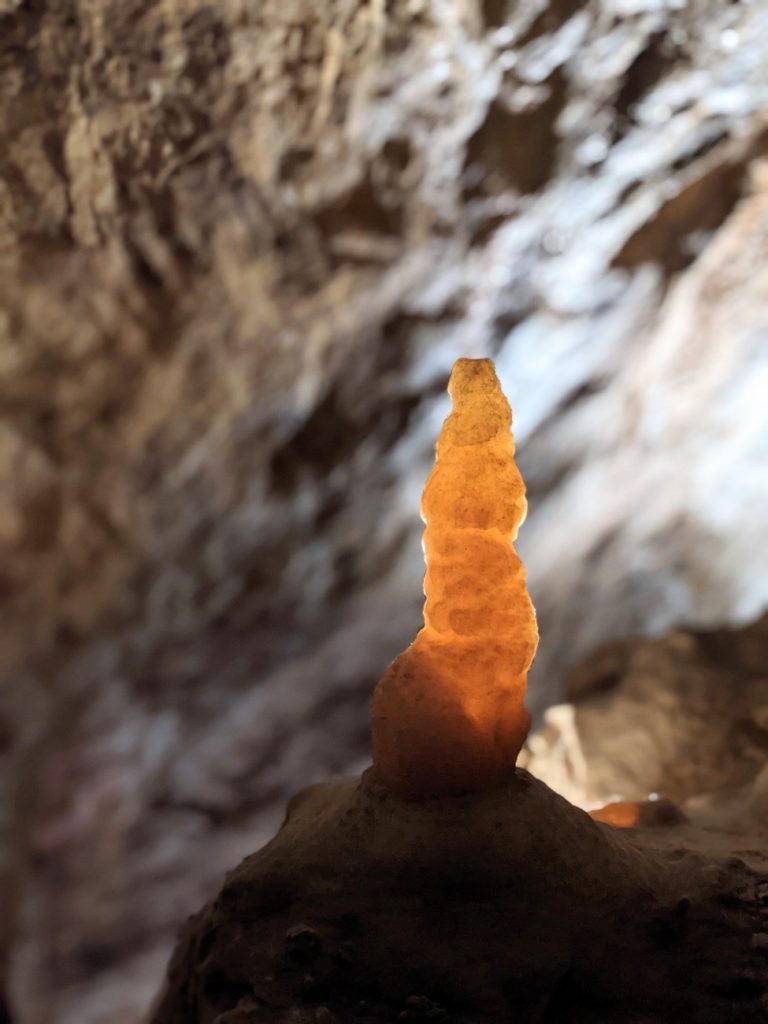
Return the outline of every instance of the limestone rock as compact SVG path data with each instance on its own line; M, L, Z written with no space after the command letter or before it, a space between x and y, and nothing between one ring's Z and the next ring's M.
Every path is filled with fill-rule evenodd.
M736 631L688 632L676 631L654 642L628 641L595 653L571 673L572 701L547 709L541 729L530 737L522 762L531 772L581 807L592 808L613 799L644 800L651 794L661 795L685 807L689 801L725 790L730 792L734 813L744 810L736 796L741 788L750 792L749 801L762 805L768 747L768 616L750 626Z
M756 170L766 150L765 7L705 0L693 5L448 0L444 3L281 0L0 2L0 750L6 806L0 828L13 839L0 861L19 906L0 922L0 950L13 941L12 1006L24 1024L135 1024L155 987L178 921L216 889L223 871L273 831L286 796L310 780L360 767L368 750L367 705L375 680L420 621L419 490L431 457L448 369L456 357L494 355L512 405L531 512L521 545L544 638L529 692L539 710L556 698L563 668L602 639L662 631L676 621L724 622L755 615L765 601L765 383L766 191Z
M724 838L705 816L692 823L669 820L661 827L621 831L597 823L520 770L506 786L481 794L406 803L390 796L369 772L359 782L316 787L295 799L276 838L232 872L215 900L190 922L175 955L151 1024L226 1024L234 1011L243 1024L286 1024L291 1020L314 1021L321 1009L333 1019L378 1024L419 1018L474 1024L523 1019L527 1024L666 1023L675 1015L694 1024L757 1024L764 1020L768 978L764 956L768 910L761 896L768 888L766 830L748 817Z

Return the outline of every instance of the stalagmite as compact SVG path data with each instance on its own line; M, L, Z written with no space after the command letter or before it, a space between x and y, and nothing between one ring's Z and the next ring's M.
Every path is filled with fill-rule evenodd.
M373 706L374 766L360 777L312 786L293 798L278 835L229 874L218 896L189 922L169 968L168 982L149 1018L155 1024L285 1024L290 1021L386 1023L397 1020L443 1020L461 1024L666 1023L674 1019L699 1024L765 1024L768 1001L768 868L764 826L752 819L723 830L723 819L704 807L679 808L667 798L614 802L588 815L514 763L530 723L524 704L526 674L536 649L537 629L522 566L512 546L525 512L524 486L514 462L510 411L489 360L459 360L448 385L455 405L437 443L437 462L423 496L426 602L424 627L378 683ZM750 787L741 804L760 810L762 789Z
M421 509L425 523L424 548L426 561L424 625L412 644L394 661L379 683L373 700L373 747L376 772L389 789L400 796L417 799L483 789L508 779L530 726L530 717L524 705L527 672L535 654L538 636L534 610L526 589L524 568L512 545L526 512L525 486L515 463L510 409L489 359L459 359L454 366L448 389L454 405L436 445L436 465L425 487Z

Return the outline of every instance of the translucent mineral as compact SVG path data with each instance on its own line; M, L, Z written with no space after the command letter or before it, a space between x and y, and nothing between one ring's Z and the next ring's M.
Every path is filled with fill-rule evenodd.
M612 826L616 828L633 828L639 823L640 813L640 802L619 800L607 804L601 808L591 811L590 816L595 820Z
M423 542L426 561L424 625L411 645L392 663L377 686L373 702L373 752L376 771L390 791L413 800L474 791L497 785L510 776L531 722L524 704L527 673L536 651L538 636L535 613L527 591L525 570L512 545L526 512L525 486L515 463L510 407L502 392L491 360L457 360L448 387L454 405L436 444L436 465L426 484L420 508L426 527Z

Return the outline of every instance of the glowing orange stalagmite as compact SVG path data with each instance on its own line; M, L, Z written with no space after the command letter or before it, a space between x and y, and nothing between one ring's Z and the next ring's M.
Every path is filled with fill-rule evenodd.
M377 686L373 702L373 753L376 772L390 790L411 800L472 791L499 784L511 774L531 721L524 704L527 674L539 640L534 610L526 589L525 570L512 545L526 512L525 487L515 463L510 410L490 360L459 359L454 366L448 389L454 404L436 445L436 464L424 490L421 509L425 523L424 548L426 561L424 625L412 644L393 662Z

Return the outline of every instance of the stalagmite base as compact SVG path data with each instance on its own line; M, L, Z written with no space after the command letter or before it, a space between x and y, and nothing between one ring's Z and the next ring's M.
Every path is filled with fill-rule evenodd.
M636 831L618 831L594 821L520 769L506 786L485 794L414 803L390 796L369 772L360 780L314 787L297 796L277 837L230 874L218 898L191 921L170 969L168 988L152 1019L154 1024L383 1024L390 1021L440 1021L458 1024L661 1024L672 1020L692 1024L756 1024L768 1018L768 877L764 866L727 855L740 840L676 818Z

